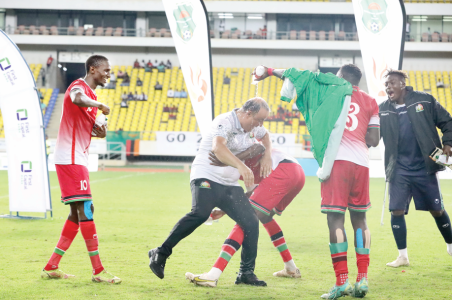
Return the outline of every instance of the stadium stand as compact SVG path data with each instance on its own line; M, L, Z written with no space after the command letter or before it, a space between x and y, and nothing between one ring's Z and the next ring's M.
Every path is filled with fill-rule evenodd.
M55 106L56 101L58 96L59 90L58 88L54 89L41 89L41 94L45 92L44 101L45 105L46 103L46 108L44 112L43 111L44 117L44 126L46 129L48 125Z
M111 112L108 122L110 131L130 131L141 132L141 140L155 140L157 131L199 131L189 97L185 98L167 98L168 89L181 91L186 89L182 72L177 66L159 73L156 68L147 73L144 68L136 69L131 66L113 66L113 73L117 76L119 70L130 74L130 86L120 86L123 79L118 78L114 89L96 89L99 101L103 102L110 106ZM233 108L240 106L247 100L257 95L267 100L271 109L270 117L263 125L274 133L289 133L296 134L298 143L308 144L310 139L302 114L292 112L292 104L279 101L279 93L283 82L274 77L261 83L255 88L251 83L251 68L233 68L213 67L213 73L215 103L214 112L215 116L229 111ZM409 78L408 83L416 90L430 93L452 114L452 93L450 85L452 72L428 71L408 71ZM39 89L43 96L43 100L47 107L44 112L44 125L47 126L51 116L59 90L55 89ZM148 101L128 101L128 108L121 108L121 95L131 93L144 94L148 95ZM37 79L41 65L30 64L30 68ZM0 138L4 138L3 121L0 114ZM158 81L163 85L162 90L155 90L155 86ZM143 82L142 86L137 86L136 83L138 78ZM231 78L229 84L223 82L225 77Z

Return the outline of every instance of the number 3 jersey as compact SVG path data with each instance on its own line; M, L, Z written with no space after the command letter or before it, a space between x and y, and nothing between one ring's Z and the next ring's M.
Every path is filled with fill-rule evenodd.
M95 120L98 108L90 107L79 107L73 103L70 94L75 89L79 90L91 99L97 101L97 97L94 90L82 79L77 79L68 88L64 96L64 100L58 135L55 150L55 164L66 165L72 164L88 166L88 162L89 148L91 140L91 135Z
M348 117L336 159L337 160L343 160L352 162L365 167L369 167L369 163L368 148L366 144L365 139L368 128L379 128L380 126L378 112L379 114L379 108L376 102L376 100L355 86L352 86L354 90L351 99Z

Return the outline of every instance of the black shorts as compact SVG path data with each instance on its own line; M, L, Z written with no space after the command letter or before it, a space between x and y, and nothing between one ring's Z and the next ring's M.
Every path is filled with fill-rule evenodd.
M436 173L431 175L417 176L396 175L394 179L389 184L389 211L404 210L407 215L409 207L412 197L414 200L416 210L429 211L440 211L444 209L443 200L440 189L439 180Z

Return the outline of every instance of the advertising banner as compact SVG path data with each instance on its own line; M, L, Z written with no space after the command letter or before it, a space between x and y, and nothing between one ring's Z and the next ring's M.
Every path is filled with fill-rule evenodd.
M388 99L384 88L384 74L389 68L400 70L402 65L405 37L406 15L403 0L353 0L355 18L358 34L369 94L376 99L378 104Z
M10 211L21 212L45 212L51 209L48 175L42 112L40 106L40 101L32 74L20 51L4 32L0 30L0 107L3 116L8 162L9 203Z
M210 125L214 117L213 110L212 66L211 61L209 28L207 12L202 0L165 0L163 2L166 14L183 74L185 81L201 134L206 134L210 129Z
M140 141L139 155L155 155L178 156L196 156L202 137L201 133L195 132L181 132L159 131L156 134L156 141ZM273 147L280 149L291 155L296 156L294 153L295 149L301 150L302 146L303 145L295 143L296 138L296 134L271 134L270 136L272 141Z

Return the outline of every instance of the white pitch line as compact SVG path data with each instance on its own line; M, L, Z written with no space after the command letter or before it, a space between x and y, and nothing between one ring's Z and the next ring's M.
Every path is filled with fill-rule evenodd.
M151 174L156 174L154 173L138 173L137 171L137 173L129 175L126 175L118 177L112 177L98 180L92 181L91 180L90 184L94 183L103 182L116 179L121 179L130 177L146 175ZM0 196L0 199L9 197L9 194L7 195ZM58 186L52 186L51 189L55 189L59 188L59 184Z

